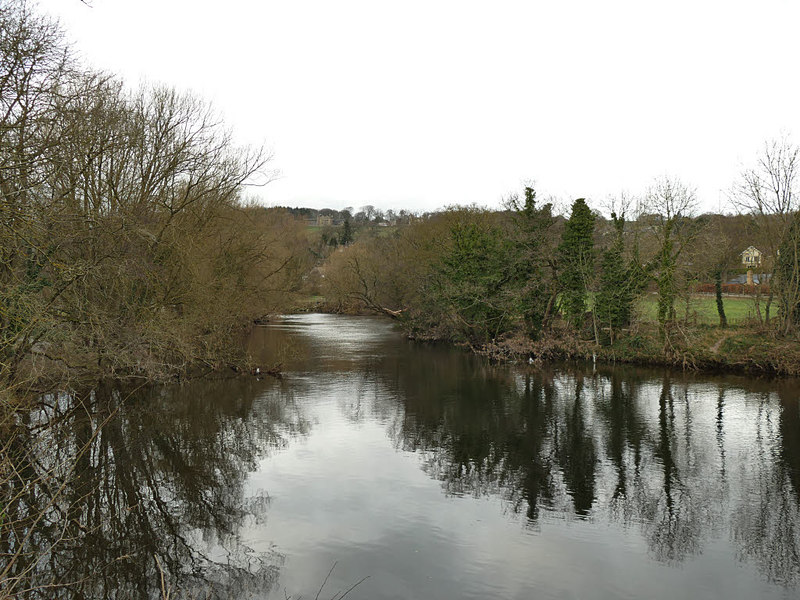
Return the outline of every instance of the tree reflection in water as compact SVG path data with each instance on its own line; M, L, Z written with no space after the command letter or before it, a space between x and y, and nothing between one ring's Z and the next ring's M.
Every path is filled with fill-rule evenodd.
M385 425L394 446L419 454L422 467L450 496L498 496L509 514L535 530L552 521L609 523L644 541L653 560L677 565L711 551L733 552L778 585L792 586L800 581L800 415L796 382L762 382L740 378L698 378L667 372L629 368L584 368L573 365L537 369L492 367L471 356L443 348L410 345L375 334L366 353L346 354L347 344L327 348L313 339L300 349L310 358L285 382L241 380L141 390L127 398L128 391L104 386L87 394L49 398L41 410L25 415L11 433L17 471L4 485L5 496L15 498L0 527L0 571L12 553L21 555L6 577L18 577L17 591L52 583L70 584L68 588L41 590L39 597L158 597L161 566L171 586L195 597L245 597L274 583L283 557L269 547L247 548L240 533L267 516L269 496L247 492L247 477L271 450L310 430L300 405L311 412L323 389L337 389L336 401L348 425L371 421ZM34 530L29 526L37 514L45 514ZM370 476L355 478L368 490ZM45 551L58 540L57 552Z
M585 402L584 377L577 377L574 383L574 402L565 406L562 431L558 445L557 457L564 473L566 488L573 500L575 514L582 516L588 516L595 498L595 469L597 460L593 438L587 429L584 406Z
M143 598L160 596L162 572L167 584L182 595L197 597L230 597L266 588L275 580L282 558L277 552L256 552L240 542L239 531L247 519L263 519L270 501L265 492L244 498L246 475L257 468L257 461L273 448L286 444L291 436L305 434L310 426L277 383L236 380L137 390L128 398L131 391L110 385L100 386L87 393L43 398L41 409L26 415L13 432L18 475L7 480L6 498L15 498L0 529L0 569L7 567L9 555L18 555L6 577L16 592L30 596L82 598Z
M767 395L762 396L756 422L757 433L754 446L751 450L754 472L742 475L742 494L735 508L732 526L732 534L737 543L741 559L754 561L770 581L786 585L796 583L800 577L800 492L798 476L800 465L800 421L799 400L795 391L781 385L778 390L781 405L777 417L777 423Z
M398 378L396 383L402 390L405 406L402 422L393 427L393 434L405 450L422 452L424 459L423 470L442 482L447 493L455 495L471 494L477 496L490 493L503 495L515 512L523 509L531 521L536 521L540 503L548 504L552 500L553 480L552 468L556 459L549 435L553 427L554 389L551 381L528 376L519 390L512 379L497 377L493 368L476 365L470 357L458 354L433 352L438 360L430 361L430 353L411 354L405 358L411 362L397 372L412 375Z
M741 559L755 565L768 580L791 586L800 580L800 418L795 382L783 384L780 407L766 393L760 409L751 400L761 394L759 386L775 390L775 382L719 381L712 390L686 377L646 370L620 368L593 370L574 367L528 371L489 367L471 358L433 350L401 357L409 364L393 369L391 386L400 388L406 407L389 430L403 449L421 453L423 469L451 495L498 495L514 513L523 513L529 526L537 527L542 516L611 519L626 528L639 528L654 560L675 565L700 554L713 539L731 537ZM738 403L731 423L726 421L726 392L746 401Z

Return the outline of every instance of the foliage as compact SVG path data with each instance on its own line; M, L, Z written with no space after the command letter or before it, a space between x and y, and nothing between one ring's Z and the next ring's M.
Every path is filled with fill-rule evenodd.
M392 234L360 236L356 242L329 257L321 269L323 274L321 289L331 309L344 311L366 309L399 318L405 329L413 335L466 342L474 346L485 344L523 323L530 335L537 336L541 328L551 289L544 275L544 252L548 243L544 236L553 221L549 205L537 209L530 194L527 210L520 206L506 213L495 213L477 208L455 208L392 230Z
M634 300L639 288L635 273L636 263L629 266L625 264L623 253L625 248L624 235L625 218L612 213L612 219L615 231L614 242L602 254L599 290L595 297L594 307L597 317L604 328L608 329L610 341L613 342L619 330L630 324Z
M656 272L655 277L658 293L658 320L661 335L669 345L670 333L676 321L675 301L682 292L684 299L689 299L690 283L693 275L688 261L679 263L696 239L702 227L702 221L693 219L693 213L696 203L695 191L678 180L665 177L656 180L647 193L647 206L654 214L653 227L657 240L657 251L650 268Z
M594 216L583 198L579 198L573 202L570 216L565 225L559 250L560 269L559 278L561 289L561 304L563 313L568 321L577 327L581 327L586 309L587 286L589 279L593 277L594 261L594 250L593 237L595 222Z
M415 286L414 277L410 275L413 265L407 264L403 257L409 248L407 238L401 234L387 237L369 236L332 254L322 268L324 277L322 281L321 291L328 301L328 305L332 310L345 312L364 308L397 317L404 304L406 296L412 292Z
M800 210L794 214L793 220L785 235L779 251L775 273L780 307L781 329L785 335L800 330Z
M432 279L428 291L434 295L434 302L457 335L472 344L485 343L507 331L512 327L515 310L515 299L508 292L509 285L516 275L515 266L510 260L512 247L504 237L500 228L479 211L462 211L458 219L451 225L449 246L434 268Z
M536 192L531 186L524 189L524 204L520 205L517 197L512 197L508 203L514 217L511 231L518 268L520 307L527 334L536 340L549 320L557 295L548 279L547 272L549 249L548 234L553 225L552 205L546 204L540 207L536 206Z
M339 240L339 245L345 246L353 242L353 234L351 225L349 217L346 217L344 221L342 231Z
M657 259L658 274L656 279L658 292L658 321L663 331L667 324L675 321L676 314L675 309L676 287L675 277L677 257L674 251L674 242L672 238L672 233L674 229L674 221L670 219L664 223L662 244Z
M166 375L201 360L215 365L234 360L234 340L251 319L281 307L298 284L305 268L300 228L282 213L247 205L241 198L244 183L268 181L268 155L260 150L238 147L216 116L201 100L156 85L131 92L115 78L78 69L56 25L32 13L24 2L11 2L0 9L2 57L0 68L0 379L8 384L44 365L62 364L110 373L135 373L149 377Z

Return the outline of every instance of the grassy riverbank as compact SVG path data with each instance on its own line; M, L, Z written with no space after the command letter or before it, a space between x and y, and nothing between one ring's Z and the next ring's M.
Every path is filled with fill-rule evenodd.
M668 343L663 342L656 327L643 326L633 335L621 338L608 346L598 345L592 341L579 338L567 331L555 331L534 342L518 334L477 349L479 353L503 360L555 360L564 359L595 360L608 363L625 363L656 366L666 366L689 370L702 370L777 375L800 376L800 349L794 341L772 337L767 329L743 328L722 329L709 326L701 326L684 329Z
M646 322L638 325L635 331L607 345L598 345L592 340L580 337L566 327L554 328L534 341L520 332L516 332L492 343L472 349L492 359L508 361L593 360L606 363L624 363L655 366L667 366L687 370L700 370L771 375L800 376L800 348L796 342L778 337L767 327L748 326L721 328L709 325L686 326L675 329L667 342L661 335L656 324Z
M610 344L596 344L587 330L582 336L562 322L554 325L535 340L517 329L492 342L473 346L462 342L412 330L410 323L401 316L395 321L409 338L424 341L451 343L464 346L478 354L503 362L542 362L560 360L581 360L672 367L687 370L701 370L770 375L800 376L800 348L795 341L777 336L772 328L757 322L753 316L754 299L746 297L726 297L724 301L730 324L726 329L714 324L714 316L718 320L714 298L703 296L693 297L690 304L693 311L687 323L675 325L668 342L660 334L656 317L656 299L649 295L640 300L637 320L630 330ZM355 305L341 307L328 302L321 296L315 296L297 304L294 312L322 312L358 315L376 313Z
M510 200L505 211L455 207L396 230L394 236L362 238L331 255L319 268L318 285L307 292L316 296L308 305L316 310L355 314L368 311L396 318L409 338L457 343L497 359L526 360L583 358L697 369L800 375L800 358L794 347L800 347L800 289L788 270L759 296L722 295L726 323L722 323L715 295L694 293L700 283L712 290L725 279L722 266L734 262L725 255L710 256L720 247L709 219L661 215L629 221L613 215L610 221L599 218L581 198L574 202L569 218L554 216L551 205L535 203L535 191L526 187L524 197ZM674 183L663 182L650 192L656 208L674 197ZM795 256L795 249L789 243L781 256ZM767 323L767 293L773 294ZM726 225L720 216L713 227ZM680 187L688 203L691 195Z

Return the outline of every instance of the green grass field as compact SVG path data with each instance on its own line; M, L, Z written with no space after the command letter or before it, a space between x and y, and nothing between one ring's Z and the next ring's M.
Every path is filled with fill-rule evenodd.
M755 301L752 297L723 296L724 308L728 323L732 325L743 324L750 319L756 318ZM696 295L691 298L689 305L689 321L701 324L715 325L719 323L715 297L711 295ZM642 316L648 320L657 321L657 295L649 294L640 301L638 308ZM686 308L684 302L678 301L675 306L678 319L684 318ZM761 310L763 315L765 299L761 298Z

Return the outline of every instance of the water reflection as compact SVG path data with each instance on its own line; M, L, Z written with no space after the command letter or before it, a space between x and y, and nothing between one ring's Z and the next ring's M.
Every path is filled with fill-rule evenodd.
M313 597L334 560L340 562L326 589L343 591L366 574L371 577L350 598L465 597L784 597L795 593L800 577L800 410L797 382L686 375L669 371L560 365L547 368L497 367L454 349L404 342L385 320L314 315L288 319L258 331L251 347L263 364L285 362L282 382L243 380L140 390L121 402L129 391L105 387L79 397L48 399L49 407L28 415L14 433L21 466L12 513L0 530L0 553L24 552L15 571L28 585L73 582L63 597L158 597L161 567L173 586L189 596L246 598L267 592ZM58 541L60 545L39 564L23 555ZM47 514L36 538L26 539L30 514ZM77 481L62 470L77 461ZM46 506L61 484L64 488L51 508Z
M19 554L9 578L19 578L14 589L27 597L113 598L158 597L163 594L162 584L175 590L172 595L226 598L264 589L275 580L282 558L278 552L254 552L240 541L239 531L247 521L264 518L270 502L266 491L243 497L246 475L257 468L257 459L295 436L307 433L309 425L281 388L273 383L241 380L133 390L105 385L86 393L43 398L41 409L33 412L16 428L14 440L22 467L4 492L12 499L0 540L0 554Z
M786 585L797 583L800 573L800 509L798 493L798 433L800 424L797 394L784 388L779 390L780 411L775 411L765 397L759 407L755 423L757 431L752 449L753 473L742 482L742 495L737 499L733 513L732 535L737 544L740 559L754 561L769 580Z
M785 585L796 585L800 571L800 528L798 487L800 468L800 416L795 383L779 384L780 405L758 386L776 386L730 379L711 384L672 374L626 368L592 370L564 366L556 370L531 371L488 367L470 357L430 349L424 352L415 349L399 358L407 364L391 373L391 385L400 387L405 410L391 431L403 449L421 453L424 472L441 482L446 494L480 496L490 494L503 498L514 513L524 513L529 526L536 528L542 509L551 518L561 515L579 519L605 520L640 530L653 559L676 566L701 553L713 540L730 538L740 559L754 563L768 580ZM726 405L726 393L737 398L733 406Z

